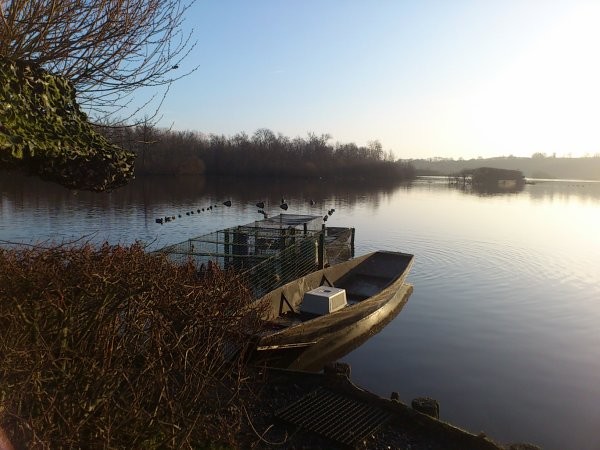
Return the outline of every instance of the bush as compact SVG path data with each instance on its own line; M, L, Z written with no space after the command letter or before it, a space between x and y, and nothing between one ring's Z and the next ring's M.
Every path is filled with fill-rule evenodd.
M0 249L0 427L5 429L13 443L29 448L108 447L130 448L187 447L212 440L232 444L241 419L238 395L244 370L242 362L250 333L258 326L258 311L246 307L251 300L250 292L230 273L214 267L200 274L192 263L177 267L162 256L148 255L139 244L128 247L105 245L100 248L91 246L18 249Z

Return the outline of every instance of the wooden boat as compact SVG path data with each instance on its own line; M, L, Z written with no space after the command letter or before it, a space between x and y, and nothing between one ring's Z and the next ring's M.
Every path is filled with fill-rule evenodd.
M257 338L256 352L259 356L297 349L305 352L309 349L322 360L322 351L312 351L314 347L321 347L320 343L327 343L327 351L339 350L342 345L364 340L364 336L373 334L378 331L400 311L412 292L412 286L404 283L413 261L413 255L398 252L384 251L376 251L330 267L309 274L270 292L258 300L257 304L264 310L265 327ZM326 304L329 295L329 303L335 303L340 290L344 291L346 303L333 310L317 311L305 307L309 300L313 303L314 295L324 295Z

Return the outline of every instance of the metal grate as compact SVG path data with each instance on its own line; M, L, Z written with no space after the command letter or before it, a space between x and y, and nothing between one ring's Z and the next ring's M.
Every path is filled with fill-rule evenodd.
M360 441L376 431L391 418L391 414L384 410L339 393L334 392L322 387L320 387L299 400L277 412L276 417L284 421L319 434L327 438L347 446L354 446Z

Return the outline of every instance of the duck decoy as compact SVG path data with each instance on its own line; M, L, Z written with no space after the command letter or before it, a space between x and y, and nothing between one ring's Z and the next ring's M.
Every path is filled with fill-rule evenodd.
M281 204L280 207L281 209L285 210L289 209L288 208L287 202L286 204L285 202Z
M198 215L201 211L200 208L198 208L197 211Z
M182 217L181 214L178 214L178 217L181 218Z
M190 212L186 212L186 215L189 216L190 216Z
M193 210L189 213L194 214L195 214L195 212Z
M231 200L228 200L224 202L223 203L224 206L231 207L232 203Z

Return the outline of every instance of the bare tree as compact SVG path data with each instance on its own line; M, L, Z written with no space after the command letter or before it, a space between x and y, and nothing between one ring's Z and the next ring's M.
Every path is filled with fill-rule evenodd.
M133 92L145 87L164 87L163 96L171 83L194 70L182 73L178 66L196 44L191 41L191 34L183 31L182 26L185 13L196 0L0 0L0 55L15 59L35 62L52 73L63 76L71 80L76 89L79 103L89 112L98 117L106 117L117 112L131 104ZM138 111L156 99L156 93L142 105L138 105Z

